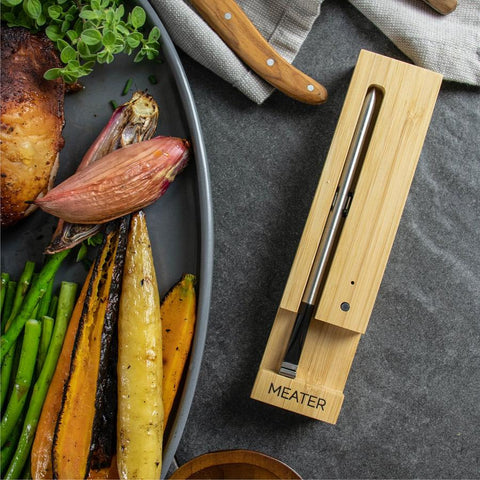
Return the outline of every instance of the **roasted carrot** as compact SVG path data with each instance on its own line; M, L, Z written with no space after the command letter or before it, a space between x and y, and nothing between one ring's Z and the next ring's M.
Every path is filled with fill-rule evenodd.
M175 284L162 301L161 306L163 349L163 392L164 414L166 424L174 402L182 377L191 346L196 318L196 306L195 275L186 273L179 282Z
M58 414L61 406L62 395L65 382L68 376L72 352L75 338L79 322L86 296L90 278L92 274L93 265L88 274L72 314L56 369L53 377L45 400L32 449L31 458L31 470L33 479L49 479L53 478L52 474L51 453L54 432Z
M140 211L132 216L124 272L118 324L118 368L117 466L121 480L142 480L160 478L162 463L163 415L162 388L162 339L160 301L150 242L144 213Z
M110 465L115 451L115 421L107 421L102 427L105 431L99 436L94 435L95 421L99 409L106 408L110 411L102 411L102 416L115 418L115 411L116 390L111 401L97 401L111 382L111 378L101 377L102 363L108 360L106 337L111 337L116 330L116 310L118 306L119 284L123 270L129 221L123 219L120 225L112 224L108 226L101 252L97 257L75 339L68 378L64 386L62 402L58 416L53 439L52 456L52 467L54 479L71 479L84 478L89 474L91 458L101 452L101 458L95 467L100 469ZM112 445L100 445L108 436Z

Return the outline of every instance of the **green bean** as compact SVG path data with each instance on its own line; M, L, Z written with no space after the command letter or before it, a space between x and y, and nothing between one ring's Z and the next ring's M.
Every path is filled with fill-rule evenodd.
M21 435L24 416L23 414L22 416L16 424L14 429L4 446L1 450L0 469L2 478L8 467L15 451L20 435Z
M0 362L10 349L22 330L26 322L30 317L35 307L47 290L48 284L54 276L63 261L69 253L69 250L64 250L50 256L40 272L37 280L28 291L26 295L20 311L14 318L10 325L0 339Z
M49 307L47 315L53 318L55 318L57 310L58 302L58 295L57 297L56 295L52 297Z
M52 334L54 323L54 319L45 315L42 319L42 332L40 342L39 350L37 358L36 369L37 376L40 374L48 349Z
M69 282L63 282L60 291L58 310L54 325L54 329L45 361L39 377L35 383L23 426L23 429L14 455L4 479L15 479L19 477L28 459L43 405L61 350L69 320L74 307L77 285Z
M18 282L21 288L20 294L22 298L25 296L35 276L35 262L31 261L27 261L25 264L24 270L21 275Z
M4 403L7 398L10 387L12 372L15 372L18 366L19 352L20 348L16 348L17 342L15 342L13 346L5 356L1 363L1 376L0 409L3 412ZM4 309L5 313L4 319L8 320L13 307L13 302L17 288L17 282L10 281L8 286Z
M17 283L17 288L14 299L13 304L12 311L7 321L6 330L8 330L9 326L19 311L22 305L23 300L30 286L35 267L35 263L31 261L26 261L24 269Z
M9 401L2 419L1 426L1 446L3 447L13 430L15 425L22 413L30 389L41 335L41 323L33 319L29 319L25 325L24 338L22 344L21 354L18 369L15 378L15 382L10 395Z
M35 318L39 320L42 320L44 316L48 315L48 311L52 297L53 293L54 279L52 278L48 285L47 289L44 295L40 301L38 305L38 309Z
M15 353L15 348L11 348L2 360L1 368L2 373L0 381L0 411L3 411L3 406L8 393L8 388L10 384L10 377L12 373ZM5 296L5 301L3 306L2 327L2 331L12 311L13 305L13 301L17 287L17 282L9 281L7 286L7 290Z
M17 287L17 281L9 281L6 289L6 293L5 297L1 323L1 328L2 334L5 330L6 324L10 316L12 311L14 298Z
M47 290L37 306L38 307L35 313L34 318L35 318L42 322L42 333L36 366L36 376L38 377L46 355L52 332L54 319L48 316L48 312L53 293L54 277L48 284Z
M3 307L8 283L10 279L10 275L7 273L2 272L1 275L0 297L0 313L4 312L3 311Z
M12 374L15 352L16 348L11 348L7 353L3 359L1 365L1 377L0 410L3 411L3 406L8 394L11 374Z
M32 479L31 468L31 457L30 454L27 458L27 460L20 477L21 479L28 480Z

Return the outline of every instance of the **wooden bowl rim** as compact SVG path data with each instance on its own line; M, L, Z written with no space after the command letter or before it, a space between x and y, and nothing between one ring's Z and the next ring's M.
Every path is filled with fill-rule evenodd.
M184 479L207 468L224 465L239 463L250 465L263 468L282 479L302 480L298 473L281 461L261 452L243 449L233 449L231 450L222 450L206 453L199 456L195 457L177 469L169 478L171 480L177 480Z

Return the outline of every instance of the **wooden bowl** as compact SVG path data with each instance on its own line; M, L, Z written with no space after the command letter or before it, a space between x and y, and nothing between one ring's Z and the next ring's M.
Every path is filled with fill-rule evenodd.
M224 450L205 454L195 458L183 465L173 473L169 480L210 479L208 480L221 479L240 479L244 480L249 479L260 479L264 480L269 479L296 479L301 480L300 476L288 466L280 461L261 453L247 450Z

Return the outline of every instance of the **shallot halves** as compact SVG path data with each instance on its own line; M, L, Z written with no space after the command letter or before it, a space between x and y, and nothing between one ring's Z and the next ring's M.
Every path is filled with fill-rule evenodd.
M107 124L90 147L77 167L77 171L98 160L113 151L131 144L151 139L154 135L157 127L159 112L158 105L151 95L142 91L135 91L130 100L116 108ZM104 224L83 224L66 222L60 219L49 245L48 245L44 253L51 254L76 246L99 232Z
M164 194L170 184L186 165L190 156L190 143L186 140L175 137L158 136L150 140L126 146L106 155L92 164L79 171L51 190L43 197L34 202L46 212L73 223L103 223L143 208L151 204Z

